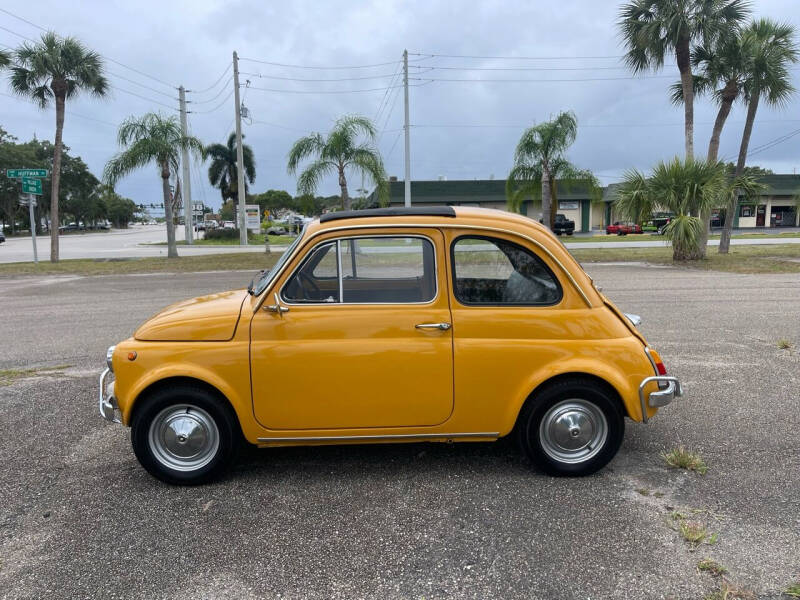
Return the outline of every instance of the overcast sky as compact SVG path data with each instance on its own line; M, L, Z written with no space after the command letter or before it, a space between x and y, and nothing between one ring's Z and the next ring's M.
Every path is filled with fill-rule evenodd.
M251 111L243 130L255 153L257 172L254 193L276 188L296 192L296 179L286 173L286 155L293 141L308 131L326 132L338 116L352 112L375 118L382 133L379 144L389 174L403 178L403 96L395 74L405 47L410 53L411 170L413 179L463 179L504 178L510 168L514 146L524 128L567 109L578 116L579 134L568 156L579 167L592 169L604 183L615 182L628 167L647 169L657 161L683 152L682 110L669 104L667 88L679 75L672 59L662 72L632 79L618 58L622 51L614 24L620 3L609 0L506 0L471 2L429 0L246 2L120 0L79 2L4 0L2 8L41 27L77 37L104 56L112 90L108 100L82 98L68 102L63 141L98 174L116 150L116 125L126 117L154 110L177 116L177 85L190 89L190 130L205 143L223 142L233 130L234 103L228 69L234 49L242 59L243 104ZM35 135L53 140L55 113L9 95L8 87L0 84L0 125L24 141ZM761 107L751 143L751 149L800 128L800 94L785 109ZM147 168L121 181L117 191L139 203L160 202L160 182L155 168ZM753 157L752 162L786 174L800 169L799 135ZM16 47L24 37L39 38L40 29L0 11L0 46ZM797 0L757 0L753 14L790 22L800 29ZM704 156L716 108L705 97L696 103L696 150ZM732 113L722 137L720 157L732 159L737 153L745 114L740 105ZM194 163L193 199L217 207L220 193L208 185L206 164ZM266 62L309 67L343 67L389 63L367 68L329 70L270 65ZM323 184L320 194L339 194L333 178ZM333 82L295 81L281 78L314 79L366 78ZM473 57L561 57L528 61ZM350 179L351 196L362 185L359 177ZM431 67L464 67L489 70L427 69ZM795 87L800 88L800 69L793 69ZM490 79L528 79L532 82L499 82Z

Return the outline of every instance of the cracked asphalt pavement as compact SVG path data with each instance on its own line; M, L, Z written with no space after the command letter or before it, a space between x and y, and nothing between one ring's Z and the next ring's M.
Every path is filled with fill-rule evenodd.
M246 285L250 273L0 278L3 319L0 369L63 368L6 381L0 388L0 595L5 598L565 598L702 598L720 587L720 580L695 568L703 557L726 566L728 580L762 598L778 598L789 584L800 579L800 368L797 349L778 349L782 337L800 347L800 275L742 275L629 265L589 265L590 273L621 309L643 316L642 330L686 388L688 396L663 409L647 426L628 421L625 440L616 459L602 472L584 479L552 478L532 470L510 442L447 445L425 444L246 450L230 474L217 484L191 488L169 487L150 477L137 463L130 447L129 430L101 421L96 408L97 379L107 346L129 335L140 322L173 300ZM706 476L667 468L659 454L680 444L697 450L710 466ZM677 510L719 535L716 542L693 549L681 538L670 515Z

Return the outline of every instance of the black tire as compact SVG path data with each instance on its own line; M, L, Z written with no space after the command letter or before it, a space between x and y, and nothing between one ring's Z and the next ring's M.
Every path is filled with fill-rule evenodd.
M227 470L234 459L241 444L242 436L238 420L230 405L208 389L199 386L176 385L162 388L142 399L134 414L131 426L131 440L134 452L141 465L153 476L167 483L177 485L194 485L207 483L217 478ZM170 451L170 446L187 455L196 448L201 448L194 456L183 457Z
M607 465L616 454L623 440L625 427L623 414L618 400L606 386L587 378L577 378L558 382L543 389L527 401L518 418L516 429L517 439L523 451L535 466L549 474L557 476L584 476L594 473ZM567 436L566 445L576 445L575 450L558 444L558 433ZM584 441L582 434L591 438L583 448L576 447ZM564 422L569 423L570 430L566 429ZM602 428L606 434L599 434Z

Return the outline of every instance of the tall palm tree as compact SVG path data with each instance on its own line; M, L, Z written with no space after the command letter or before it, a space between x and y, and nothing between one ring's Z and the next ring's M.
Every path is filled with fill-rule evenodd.
M515 150L514 163L506 182L506 190L507 202L511 210L518 211L521 203L526 197L541 198L543 215L542 221L552 229L557 207L556 179L566 180L585 179L585 172L578 171L563 155L576 139L577 133L577 119L571 111L561 113L554 119L529 128L524 131Z
M195 137L183 135L180 125L176 117L168 117L154 113L148 113L139 118L130 117L121 124L118 133L118 144L126 149L112 157L105 167L103 177L105 182L112 187L124 176L151 163L156 163L162 180L162 191L167 229L168 257L174 258L178 256L177 251L173 218L173 203L169 184L170 174L178 172L182 150L186 149L201 156L204 150L202 143Z
M674 53L679 70L684 102L685 138L685 153L687 158L693 157L694 115L694 95L691 59L691 45L699 40L708 45L720 35L738 27L749 12L749 3L745 0L633 0L622 6L618 23L620 32L627 49L625 61L635 74L648 70L660 70L668 53Z
M724 33L710 44L700 44L692 50L692 65L699 70L699 74L694 75L694 95L711 92L718 105L718 109L708 146L707 161L712 164L717 163L721 134L734 102L742 97L747 77L747 59L741 33L738 29ZM705 226L702 231L699 249L702 256L706 255L710 218L710 212L705 212L699 215ZM683 88L681 82L672 85L672 101L676 104L683 103Z
M786 23L778 23L768 18L761 18L750 24L743 32L743 43L747 58L747 76L744 86L744 92L747 103L747 114L736 167L735 176L740 176L744 172L750 139L758 107L762 97L770 106L784 106L796 90L791 83L790 65L798 62L798 48L795 36L796 32L794 26ZM738 197L733 194L727 213L730 217L726 219L720 240L719 253L728 254L734 216L738 208Z
M378 188L380 203L385 202L388 196L388 187L382 159L378 150L374 145L377 130L369 119L356 115L346 115L337 120L326 138L319 133L314 133L296 140L288 155L288 174L295 174L301 162L309 158L313 159L299 175L297 188L300 195L314 195L323 178L329 175L337 175L341 193L342 209L349 210L351 206L346 175L348 169L363 176ZM366 139L358 144L360 134Z
M211 185L220 189L223 204L230 199L235 200L238 196L238 174L236 137L235 133L231 133L226 144L211 144L205 148L205 155L211 159L208 174ZM242 149L245 174L245 192L247 192L247 183L253 184L256 176L254 155L250 146L243 144Z
M100 55L84 46L79 40L71 37L61 38L53 32L42 33L40 42L33 44L23 43L14 53L16 65L12 66L11 88L15 93L32 99L44 110L54 101L56 112L56 125L51 185L50 231L51 235L51 262L59 262L59 210L58 206L62 152L62 138L66 100L75 98L82 90L96 97L104 97L108 90L108 83L104 75L104 66Z
M0 69L5 68L11 65L11 57L10 53L0 50Z
M627 172L615 199L615 209L629 219L636 220L657 210L668 210L675 215L663 233L671 240L673 248L673 261L700 260L704 255L700 248L704 226L702 219L696 216L725 203L736 187L752 198L763 187L750 176L740 176L731 181L727 178L725 164L691 159L682 160L677 157L669 162L660 162L648 177L636 169Z

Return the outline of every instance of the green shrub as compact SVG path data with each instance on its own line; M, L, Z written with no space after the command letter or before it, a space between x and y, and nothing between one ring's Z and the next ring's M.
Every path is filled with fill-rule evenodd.
M205 239L212 240L212 239L225 240L239 240L239 229L223 228L212 229L206 230L205 235Z

